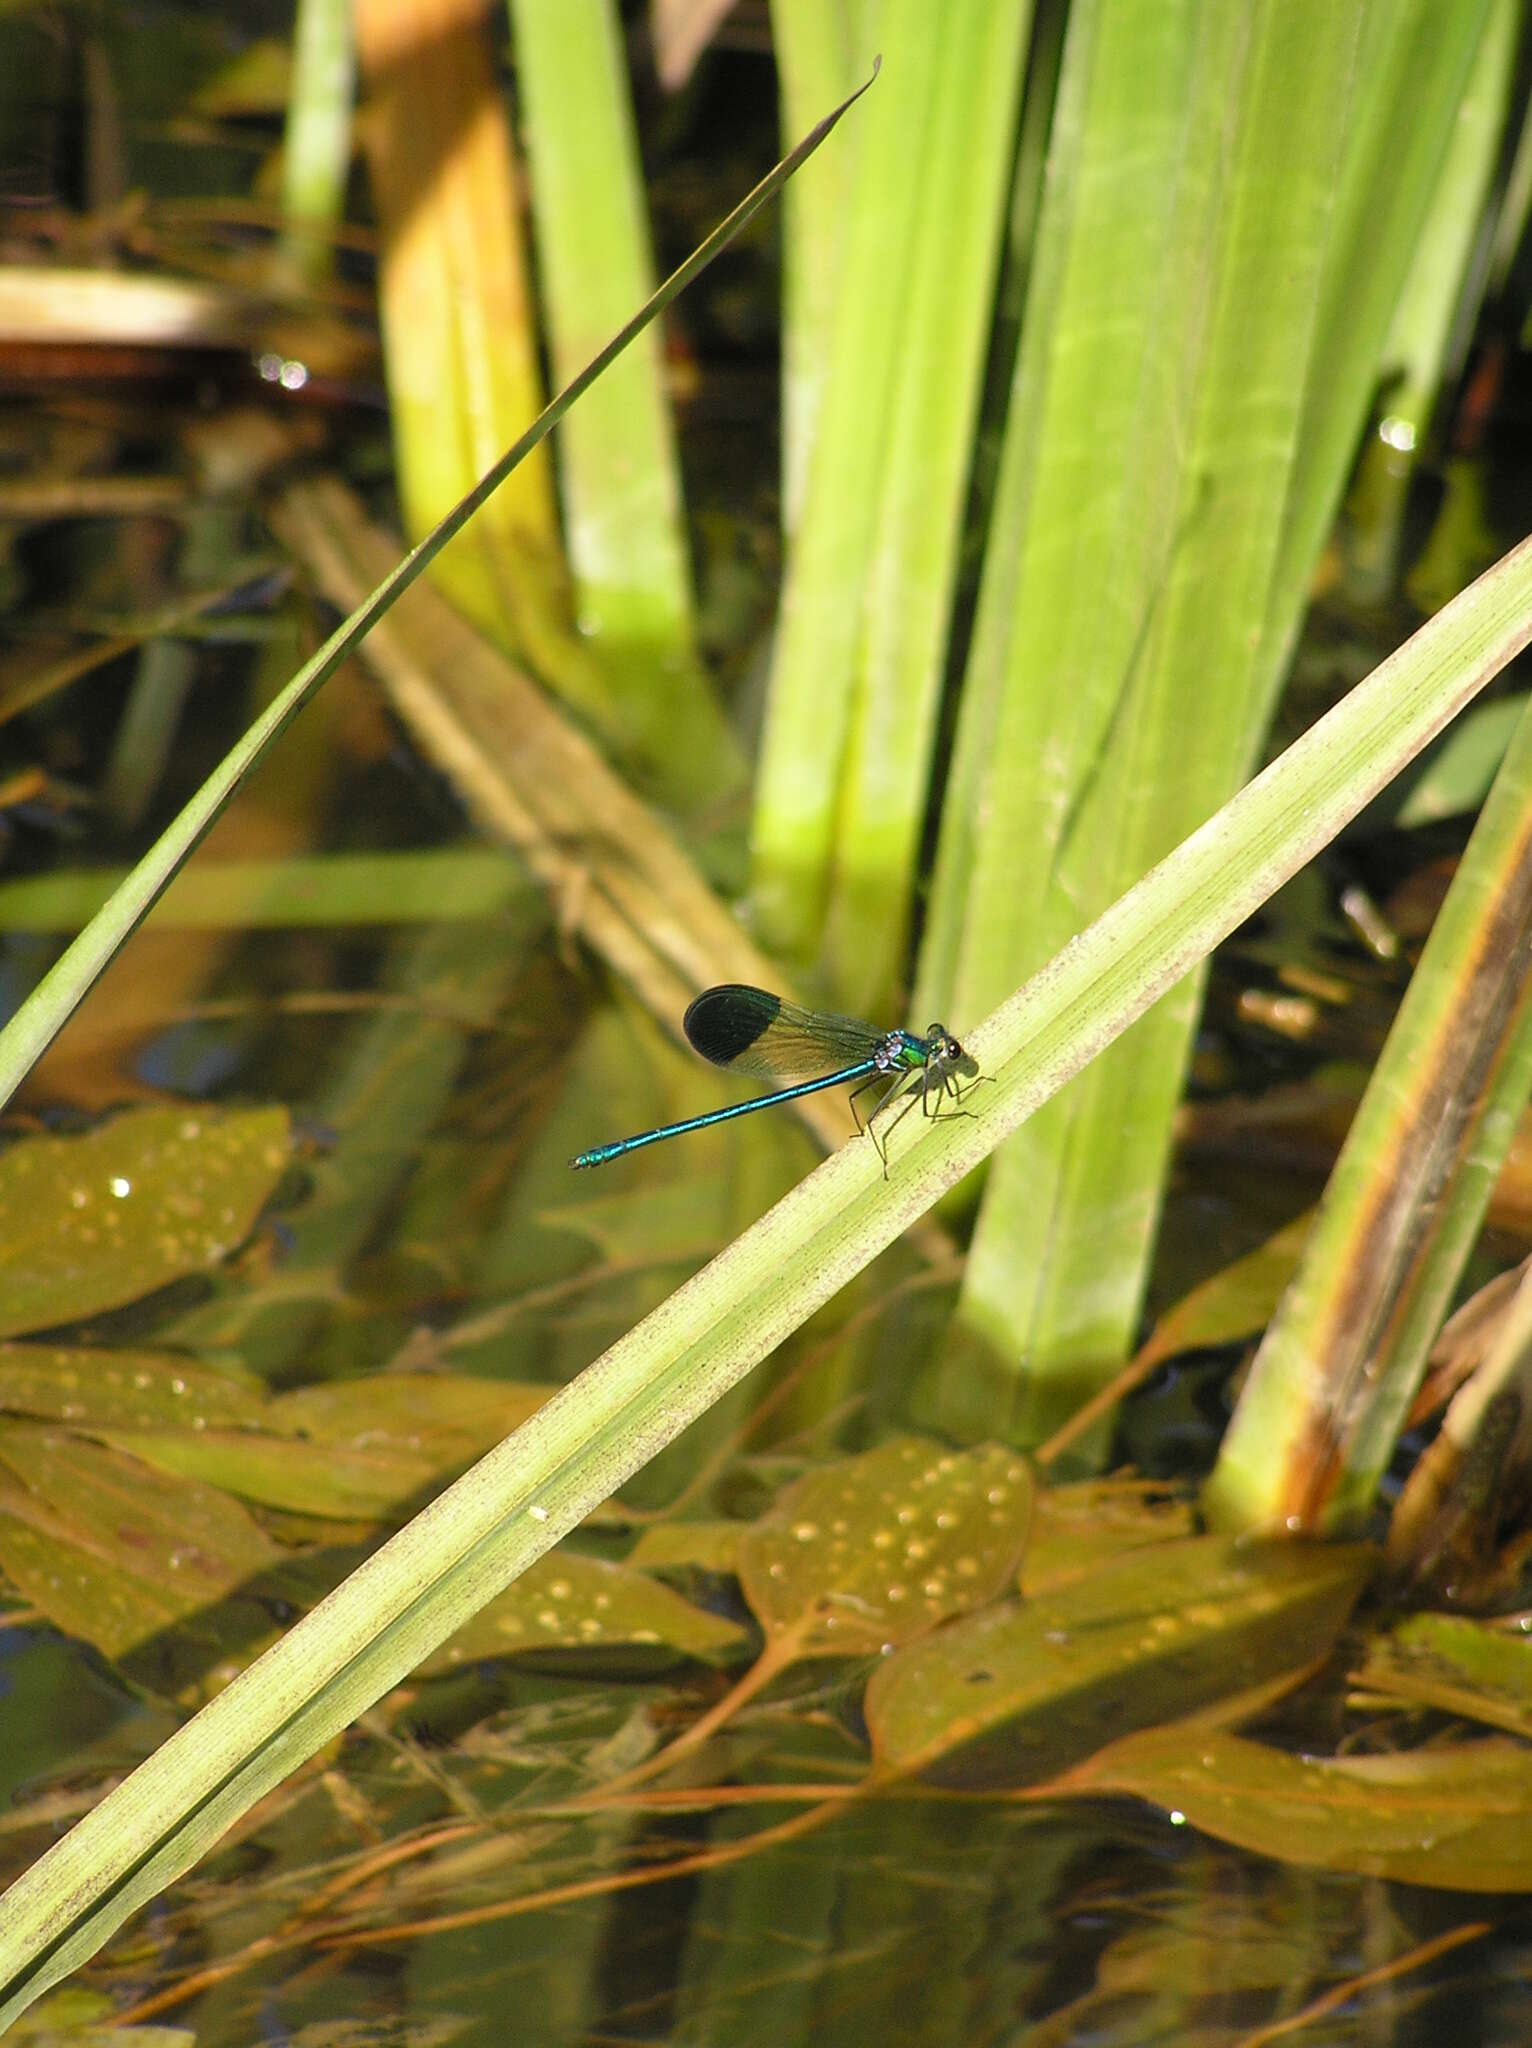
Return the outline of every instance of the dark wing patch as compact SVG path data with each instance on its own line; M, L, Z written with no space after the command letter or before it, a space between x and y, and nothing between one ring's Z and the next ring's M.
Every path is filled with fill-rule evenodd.
M806 1011L769 992L741 984L726 984L703 991L686 1010L682 1028L695 1050L711 1062L748 1076L809 1078L872 1058L886 1035L858 1020L827 1013Z

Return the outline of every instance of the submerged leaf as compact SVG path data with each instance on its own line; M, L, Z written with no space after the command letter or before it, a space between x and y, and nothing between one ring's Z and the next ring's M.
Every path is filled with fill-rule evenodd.
M147 1428L175 1424L191 1429L260 1421L267 1399L258 1382L177 1353L28 1344L0 1344L0 1409L69 1423L78 1428Z
M306 1387L276 1398L269 1407L269 1426L338 1447L408 1451L429 1461L433 1470L464 1462L487 1451L526 1420L556 1390L550 1386L460 1374L419 1372L385 1373Z
M1013 1579L1027 1538L1033 1489L1029 1471L1016 1453L991 1445L957 1453L929 1440L901 1437L868 1452L810 1472L788 1489L776 1506L746 1531L739 1545L739 1571L744 1592L768 1636L793 1634L799 1651L854 1654L908 1640L997 1596Z
M1142 1480L1100 1479L1039 1488L1022 1577L1022 1591L1029 1599L1074 1580L1091 1575L1129 1552L1195 1534L1194 1511L1189 1502L1168 1495L1164 1485Z
M138 1431L117 1441L163 1470L201 1479L267 1507L346 1521L388 1515L441 1486L517 1427L546 1400L552 1388L458 1375L421 1373L379 1375L303 1388L267 1403L258 1428Z
M116 2025L113 2000L70 1983L47 1995L18 2024L13 2034L14 2048L197 2048L194 2031L172 2025L138 2024Z
M19 1139L0 1155L0 1335L14 1335L81 1319L142 1297L169 1282L215 1264L246 1237L289 1159L288 1118L281 1108L226 1114L183 1108L132 1111L80 1136Z
M741 1652L747 1639L740 1626L698 1608L642 1571L577 1554L557 1551L539 1559L419 1667L419 1675L435 1675L481 1659L527 1652L640 1650L719 1663Z
M643 1530L627 1559L631 1565L651 1571L692 1570L731 1575L738 1574L740 1544L749 1525L738 1521L711 1520L691 1522L656 1522Z
M1029 1782L1051 1775L1129 1729L1174 1717L1312 1661L1333 1639L1374 1567L1375 1553L1363 1546L1248 1545L1206 1536L1145 1550L1022 1606L1008 1605L969 1617L890 1658L871 1679L864 1712L883 1767L919 1771L946 1783Z
M277 1549L244 1508L213 1487L163 1478L136 1458L67 1434L19 1426L0 1432L0 1569L59 1628L92 1643L110 1657L121 1657L179 1619L220 1600L276 1559Z
M1289 1754L1229 1733L1172 1726L1129 1735L1071 1774L1068 1789L1133 1793L1225 1841L1289 1863L1474 1892L1532 1889L1532 1834L1526 1823L1532 1804L1532 1749L1498 1738L1398 1755L1320 1759Z
M162 1472L205 1483L265 1507L341 1521L370 1520L406 1506L438 1476L438 1469L420 1455L385 1444L365 1450L340 1448L258 1430L201 1430L189 1429L110 1432L108 1440Z
M1463 1616L1420 1614L1409 1618L1390 1633L1371 1642L1365 1664L1355 1676L1355 1684L1415 1705L1435 1708L1526 1736L1532 1734L1532 1639Z

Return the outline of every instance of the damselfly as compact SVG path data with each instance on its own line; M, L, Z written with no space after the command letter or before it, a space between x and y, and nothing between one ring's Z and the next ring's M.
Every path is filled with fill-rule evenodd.
M734 1072L795 1082L763 1095L590 1149L571 1160L574 1168L592 1168L642 1147L839 1085L857 1082L851 1101L881 1080L889 1084L865 1124L886 1167L886 1136L917 1101L926 1116L938 1115L949 1098L955 1107L978 1072L976 1061L941 1023L933 1023L924 1036L899 1029L880 1031L862 1021L830 1013L806 1011L769 992L743 984L724 984L704 990L687 1008L682 1027L692 1047L708 1061ZM885 1132L873 1131L874 1120L899 1098L908 1098Z

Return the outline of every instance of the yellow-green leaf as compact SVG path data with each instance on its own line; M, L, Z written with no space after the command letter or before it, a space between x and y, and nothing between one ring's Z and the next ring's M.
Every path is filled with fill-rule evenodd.
M432 1675L484 1658L540 1651L634 1651L718 1662L740 1654L747 1638L738 1625L702 1610L642 1571L558 1550L542 1558L447 1641L419 1670Z
M1407 1619L1390 1633L1371 1642L1365 1664L1354 1679L1358 1685L1414 1705L1428 1706L1525 1736L1532 1735L1532 1638L1462 1616L1424 1613Z
M186 1429L104 1433L111 1443L163 1473L201 1482L267 1507L305 1515L350 1521L374 1519L419 1502L414 1498L439 1475L443 1484L451 1476L418 1454L386 1443L363 1449L335 1447L257 1430L202 1430Z
M1070 1789L1118 1791L1138 1796L1224 1840L1284 1862L1473 1892L1532 1889L1532 1748L1499 1738L1402 1754L1324 1759L1289 1754L1223 1731L1165 1727L1128 1736L1071 1776Z
M246 1237L289 1158L288 1114L276 1108L224 1115L187 1107L135 1110L80 1136L25 1138L0 1153L0 1335L13 1335L76 1320L135 1300L176 1279L214 1265Z
M628 1557L629 1564L650 1571L673 1571L689 1569L731 1575L738 1572L740 1545L748 1525L738 1521L712 1520L695 1522L659 1522L644 1528Z
M215 1488L162 1477L136 1458L67 1434L17 1424L0 1431L0 1569L60 1629L92 1643L110 1657L121 1657L173 1623L221 1599L276 1560L277 1549L243 1507Z
M812 1471L788 1489L774 1508L746 1531L739 1545L739 1571L744 1593L769 1636L792 1633L800 1650L853 1654L907 1640L996 1596L1014 1577L1026 1540L1032 1497L1031 1475L1018 1455L993 1444L955 1452L929 1440L902 1436L861 1455Z
M1226 1538L1204 1536L1139 1552L1023 1606L1008 1604L968 1617L894 1655L875 1672L864 1707L879 1761L885 1768L920 1771L947 1783L1032 1782L1056 1773L1120 1733L1175 1717L1313 1660L1333 1638L1374 1567L1375 1553L1363 1546L1240 1545Z
M1029 1599L1096 1572L1129 1552L1195 1534L1192 1504L1167 1495L1165 1487L1141 1480L1107 1478L1038 1489L1022 1577L1022 1590Z
M38 1343L0 1344L0 1409L73 1425L77 1429L151 1428L173 1423L192 1429L259 1421L266 1403L265 1391L253 1380L176 1353L66 1346Z
M551 1386L457 1374L418 1372L377 1374L364 1378L313 1385L279 1397L270 1404L267 1420L269 1427L337 1447L398 1449L428 1461L432 1470L480 1456L528 1418L555 1391Z

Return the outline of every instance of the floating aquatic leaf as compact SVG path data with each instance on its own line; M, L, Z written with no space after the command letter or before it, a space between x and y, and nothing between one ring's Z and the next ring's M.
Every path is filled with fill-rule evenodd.
M79 1428L152 1427L175 1424L191 1429L259 1421L268 1402L263 1388L254 1380L176 1353L24 1343L0 1345L0 1409L71 1424Z
M199 1481L263 1506L316 1517L346 1521L371 1520L408 1507L440 1474L427 1458L385 1443L369 1449L348 1449L257 1430L198 1430L191 1429L108 1432L108 1440L166 1474Z
M1033 1489L1028 1469L1015 1453L993 1445L955 1453L929 1440L901 1436L871 1451L809 1472L789 1487L771 1511L743 1531L736 1546L740 1583L766 1634L764 1647L752 1666L667 1748L617 1781L627 1787L654 1775L715 1734L782 1671L807 1656L864 1655L915 1638L992 1597L1012 1581L1026 1538Z
M1191 1502L1169 1495L1163 1485L1142 1480L1109 1478L1038 1488L1022 1576L1022 1592L1031 1599L1073 1580L1091 1575L1128 1552L1194 1535L1194 1514Z
M379 1375L302 1389L267 1403L260 1429L141 1431L115 1440L161 1469L198 1478L267 1507L348 1521L388 1515L435 1491L514 1429L549 1396L550 1388L457 1375L420 1373Z
M1025 1605L1005 1605L969 1617L897 1653L875 1672L864 1707L879 1761L886 1768L920 1771L944 1782L1031 1782L1055 1773L1124 1731L1175 1716L1312 1661L1333 1639L1374 1567L1375 1553L1362 1546L1245 1545L1207 1536L1146 1549Z
M458 1631L419 1668L422 1674L438 1674L481 1659L537 1651L638 1651L717 1662L739 1655L747 1637L737 1625L697 1607L642 1571L573 1553L556 1551L540 1559Z
M1295 1755L1225 1732L1170 1726L1128 1735L1070 1774L1068 1789L1133 1793L1221 1839L1287 1863L1475 1892L1532 1889L1532 1749L1498 1738L1395 1755L1322 1759Z
M645 1528L628 1557L629 1564L651 1571L682 1570L686 1569L732 1575L738 1572L740 1544L749 1525L740 1521L708 1520L693 1522L657 1522Z
M1455 1614L1418 1614L1369 1644L1367 1660L1355 1677L1355 1684L1414 1705L1432 1707L1523 1735L1532 1735L1532 1638Z
M333 1446L409 1451L429 1461L431 1469L446 1468L482 1455L529 1417L555 1391L551 1386L451 1373L385 1373L302 1388L271 1401L267 1425Z
M81 1136L22 1138L0 1154L0 1335L14 1335L84 1318L132 1301L178 1278L214 1265L246 1237L289 1159L288 1118L281 1108L226 1114L182 1108L131 1111Z
M768 1635L791 1634L799 1654L821 1652L855 1654L909 1640L993 1598L1012 1582L1026 1541L1033 1490L1029 1471L1017 1454L994 1445L953 1452L930 1440L901 1436L871 1451L810 1472L788 1489L774 1508L746 1531L739 1545L739 1572L745 1595Z
M278 1550L243 1507L215 1488L162 1477L135 1458L66 1433L18 1425L0 1432L0 1566L15 1586L61 1629L92 1643L108 1655L119 1658L174 1622L221 1599L277 1559Z

